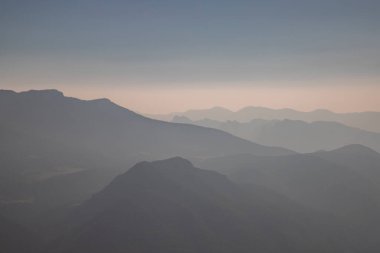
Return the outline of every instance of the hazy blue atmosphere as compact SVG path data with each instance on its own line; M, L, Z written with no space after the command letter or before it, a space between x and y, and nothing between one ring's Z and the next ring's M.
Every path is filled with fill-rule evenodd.
M327 0L199 1L98 0L56 1L39 0L19 1L0 0L0 253L253 253L380 253L380 49L380 1Z

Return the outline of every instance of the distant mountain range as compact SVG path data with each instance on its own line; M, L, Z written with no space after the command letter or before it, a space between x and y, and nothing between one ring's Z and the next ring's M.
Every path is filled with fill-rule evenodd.
M229 121L227 120L242 122L249 122L255 119L276 120L282 120L286 119L295 120L301 120L306 122L323 121L332 121L341 123L351 127L360 128L364 130L380 133L380 112L365 112L343 113L337 113L322 109L308 112L303 112L290 109L272 109L261 107L246 107L237 111L233 111L220 107L213 107L215 108L200 110L191 110L184 112L179 112L163 115L149 115L150 117L168 121L172 120L174 116L184 116L194 121L206 119L221 121Z
M352 144L361 144L373 148L380 153L380 133L371 132L357 128L349 127L340 123L334 122L322 121L310 122L312 123L296 120L268 120L256 119L249 122L242 123L237 121L227 121L225 122L207 119L193 121L183 116L175 116L171 122L184 123L219 129L248 140L265 145L283 147L303 153L321 150L330 150Z

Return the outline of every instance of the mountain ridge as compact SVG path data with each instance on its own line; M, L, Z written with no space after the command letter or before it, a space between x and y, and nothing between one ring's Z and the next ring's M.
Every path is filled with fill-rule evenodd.
M29 205L39 210L44 210L62 205L74 205L101 189L115 176L129 168L138 161L164 159L169 157L180 156L195 160L207 157L244 152L271 155L281 155L295 152L282 148L268 147L250 142L219 130L191 125L169 123L147 118L105 99L98 99L86 101L66 96L61 92L55 90L22 92L0 91L0 159L2 182L21 182L17 185L5 184L0 187L0 202L15 202L33 199ZM65 188L67 184L71 185L70 189Z
M86 145L86 148L97 149L103 153L113 149L112 146L119 146L119 154L122 149L131 150L131 145L127 146L125 142L136 143L135 147L142 150L136 154L148 151L158 153L165 153L163 148L154 149L148 145L149 139L142 136L143 132L152 135L151 140L160 139L162 143L166 143L170 149L168 156L175 156L175 152L182 156L187 154L191 157L193 153L209 152L214 149L199 147L198 151L193 147L183 147L189 142L194 142L194 138L186 137L190 134L198 137L193 145L210 145L205 142L200 137L210 136L214 143L229 139L228 143L215 147L220 150L227 150L229 145L237 145L244 149L252 147L258 151L267 149L270 154L271 148L266 147L239 139L227 133L218 130L196 127L189 125L174 124L147 118L132 111L113 103L106 99L98 99L86 101L64 96L61 92L49 90L47 91L32 91L16 93L9 97L9 92L0 92L2 111L0 107L0 117L17 129L23 129L27 131L33 131L35 135L42 135L46 138L53 138L64 143L71 139L75 143L75 139L82 139L78 146ZM180 145L172 140L173 135L187 139ZM272 148L277 151L286 153L291 152L281 148ZM141 139L136 139L139 134Z
M190 110L183 112L177 112L160 115L150 115L151 117L169 121L171 121L175 115L180 116L185 116L194 121L205 119L209 119L221 121L234 120L243 123L248 122L254 119L264 119L268 120L283 119L300 120L309 122L318 121L335 121L349 126L380 133L380 112L371 111L339 113L327 110L328 109L318 109L310 111L300 111L288 108L280 109L274 109L263 107L248 106L236 111L232 111L224 108L218 109L216 114L213 108L209 109L204 109Z
M352 127L347 126L341 123L332 121L321 121L307 122L300 120L292 120L288 119L278 120L279 119L272 120L254 119L248 122L244 123L236 121L221 121L206 119L194 121L184 116L174 116L172 122L179 122L209 127L222 130L230 133L234 135L260 144L272 146L279 146L303 153L313 152L319 150L331 150L343 146L351 144L359 144L367 146L380 152L380 133L372 132Z

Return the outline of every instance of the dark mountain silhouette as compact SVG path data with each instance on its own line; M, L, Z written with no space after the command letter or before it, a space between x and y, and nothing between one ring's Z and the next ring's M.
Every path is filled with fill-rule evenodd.
M153 252L244 252L331 252L344 251L350 249L350 243L345 238L343 227L329 216L322 215L301 207L277 195L261 189L249 194L220 174L196 168L188 161L178 157L161 161L139 163L123 175L118 176L110 185L76 210L70 218L73 226L69 223L65 236L55 242L48 251L53 252ZM332 241L330 236L335 236Z
M235 182L248 187L259 185L285 196L300 204L313 209L329 213L341 218L357 232L352 240L358 244L362 250L358 252L373 252L380 249L380 245L375 235L379 234L380 216L380 189L379 185L380 179L380 154L366 147L358 145L351 145L328 152L320 152L309 154L300 154L273 158L248 155L238 155L209 159L198 164L204 168L218 171L224 173Z
M209 169L216 169L227 174L231 178L241 183L252 183L264 186L282 193L309 206L315 208L319 208L324 211L332 211L337 215L352 211L363 207L363 203L359 205L357 202L351 201L354 197L353 193L368 196L364 199L359 197L357 201L366 201L372 198L372 203L376 203L379 199L376 191L373 185L359 173L352 169L311 155L294 155L273 159L266 157L258 157L250 155L236 155L226 157L210 159L201 163L202 167Z
M277 120L282 120L286 119L295 120L300 120L308 122L321 121L332 121L341 123L351 127L360 128L369 131L380 133L380 112L365 112L343 113L337 113L321 109L308 112L303 112L290 109L272 109L261 107L254 107L250 106L237 111L231 111L227 109L219 107L201 110L191 110L184 112L177 112L166 115L151 115L151 117L169 121L173 119L174 116L184 116L194 121L206 119L221 121L235 120L241 122L249 122L254 119Z
M367 147L361 145L355 144L357 145L349 145L329 152L323 151L317 152L313 154L313 155L336 164L340 164L353 170L360 175L373 183L371 184L378 189L378 192L380 192L380 154L373 150Z
M173 122L191 124L219 129L230 133L236 136L265 145L283 147L303 153L321 150L331 150L343 146L351 144L361 144L372 148L380 152L380 133L371 132L356 128L346 126L340 123L323 121L318 121L309 123L297 120L264 120L258 119L243 123L236 121L229 121L223 122L214 120L206 119L196 121L192 121L184 116L174 116Z

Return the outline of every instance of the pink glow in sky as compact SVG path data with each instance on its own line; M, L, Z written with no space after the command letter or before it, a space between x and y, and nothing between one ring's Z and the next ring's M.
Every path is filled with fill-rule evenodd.
M251 87L243 86L205 86L208 88L202 88L198 86L194 88L184 87L143 87L97 86L93 87L85 86L75 87L71 85L41 86L36 87L20 86L15 89L19 91L31 89L40 89L55 88L64 92L66 96L70 96L84 99L109 98L114 102L122 106L141 113L157 114L189 110L190 109L202 109L217 106L221 106L233 110L237 110L246 106L260 106L272 108L291 108L303 111L308 111L316 109L327 109L338 112L376 111L380 111L380 85L368 85L370 84L356 85L345 84L337 85L329 85L313 85L307 86L293 85L285 85L281 87L270 85L266 86L264 85ZM10 86L0 88L11 89L13 88Z

